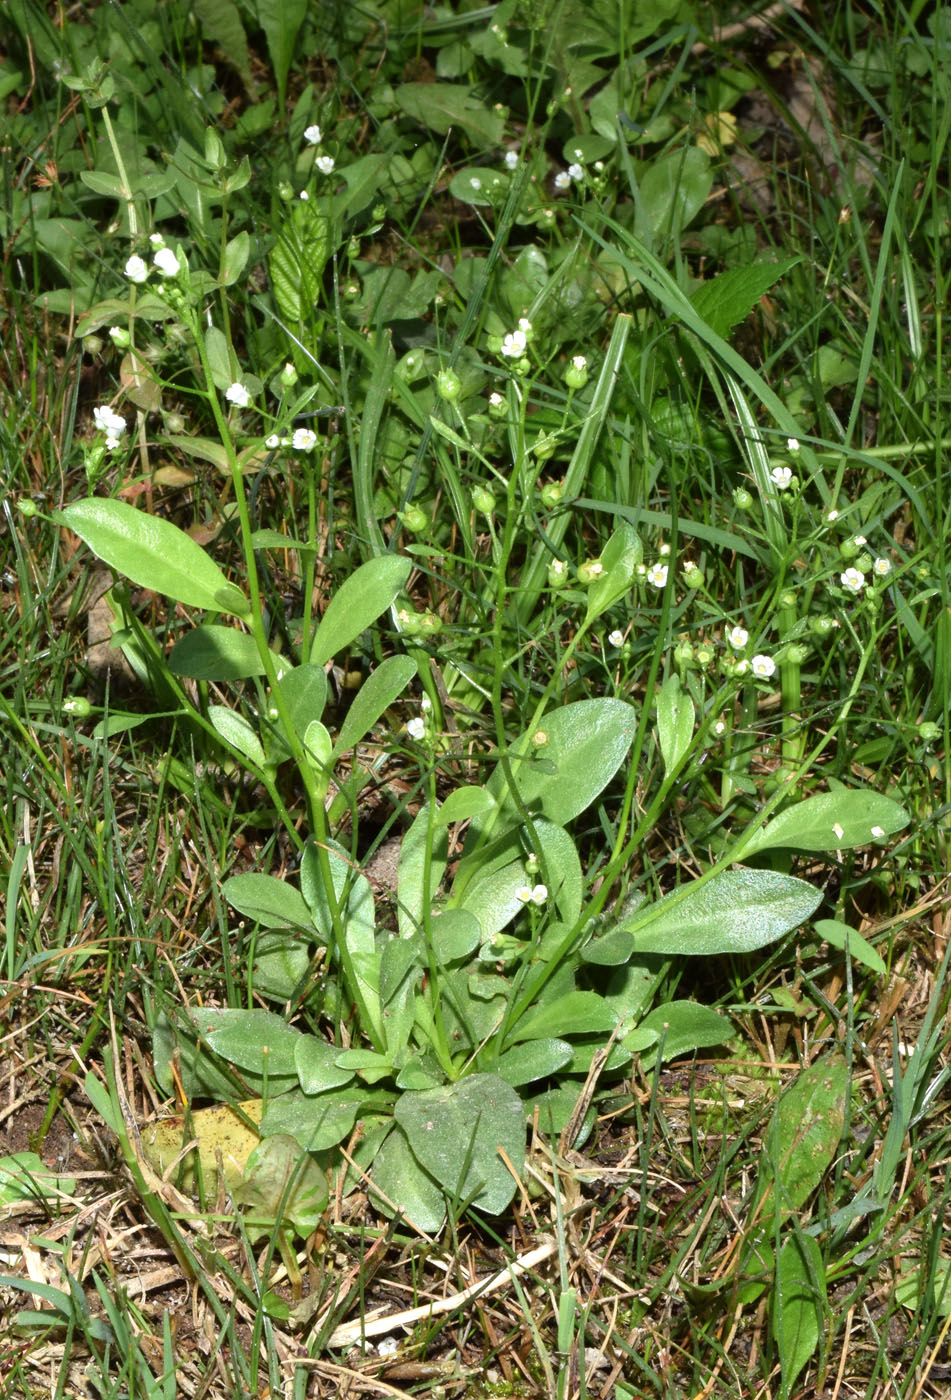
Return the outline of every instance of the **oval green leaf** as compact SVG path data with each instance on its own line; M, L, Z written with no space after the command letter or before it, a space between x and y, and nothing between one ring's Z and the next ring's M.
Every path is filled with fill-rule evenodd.
M910 820L909 814L893 798L868 790L841 790L812 796L782 811L743 847L743 858L763 850L780 847L816 852L850 849L883 840L904 828Z
M310 657L312 663L323 664L348 646L388 608L408 577L413 564L408 558L388 554L369 560L348 577L333 596L316 631Z
M801 879L763 870L741 869L722 873L686 893L676 891L622 925L633 934L636 953L656 953L694 956L749 952L768 945L807 920L821 901L821 893Z

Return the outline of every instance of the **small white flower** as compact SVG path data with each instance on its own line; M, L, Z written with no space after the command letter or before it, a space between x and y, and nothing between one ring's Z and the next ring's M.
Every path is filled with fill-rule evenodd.
M313 124L304 129L303 136L305 141L311 145L315 145L319 144L322 138L322 134L320 126L316 124Z
M787 440L787 448L790 453L794 455L800 451L800 444L798 439L794 437L789 437Z
M299 192L299 199L302 201L309 201L309 193L306 189Z
M546 886L542 884L537 884L532 888L526 884L516 889L515 896L522 904L533 903L537 905L544 904L548 896L548 891Z
M472 176L470 179L470 187L474 190L479 191L482 187L482 182L480 178L476 176Z
M875 559L873 565L873 571L876 576L881 577L887 576L892 571L892 563L888 558L880 556Z
M714 723L713 730L716 735L722 735L726 729L726 725L724 720L720 719Z
M251 396L249 391L244 384L239 381L231 384L225 392L225 396L226 400L240 408L247 408L251 401Z
M844 829L839 823L835 823L832 828L834 836L837 840L841 840L844 835Z
M128 332L122 327L114 326L109 329L110 339L116 344L124 348L129 338Z
M734 669L734 674L737 676L743 676L749 671L749 661L745 658L738 660Z
M557 558L552 560L549 566L549 570L550 574L560 577L566 574L567 570L567 562Z
M757 677L763 679L769 679L774 675L776 668L776 663L772 657L764 654L757 654L752 658L751 667L753 674Z
M736 650L741 650L747 645L749 638L748 630L739 625L737 625L730 629L727 635L728 643Z
M432 710L432 701L428 695L422 695L420 702L420 707L423 713L426 714Z
M884 829L879 826L873 826L870 832L871 836L876 839L881 839L885 834Z
M384 1357L394 1355L398 1350L398 1343L395 1338L389 1337L380 1341L377 1348L378 1354Z
M305 428L299 428L294 431L292 439L292 445L295 450L304 452L313 450L317 442L316 434L312 430Z
M584 176L584 171L582 166L577 163L572 163L567 170L567 174L571 181L578 182L582 180Z
M860 593L865 585L865 576L861 571L854 567L849 567L840 576L840 581L843 587L848 591L856 595Z
M425 721L421 718L417 717L410 720L406 723L406 730L411 738L418 741L423 739L425 735Z
M532 322L527 318L523 316L518 319L518 330L525 334L526 336L532 331Z
M839 511L833 507L826 513L825 520L829 523L835 522L839 516Z
M579 373L583 371L587 368L587 360L585 356L580 354L572 357L572 365Z
M108 451L114 451L118 449L120 445L120 438L117 436L110 433L106 435L105 442L105 446Z
M531 895L531 901L537 905L543 905L548 897L548 889L544 884L538 883L532 888ZM873 836L877 830L873 828Z
M156 252L153 259L154 264L162 275L169 278L175 277L180 270L180 263L174 252L170 248L163 247Z
M125 264L124 270L127 277L134 283L144 283L148 277L148 267L142 258L137 255L132 255Z
M277 450L281 445L281 439L279 435L275 434L270 434L265 440L265 446L270 450Z
M315 163L317 168L322 174L327 175L331 174L335 167L335 161L333 157L325 155L317 158Z
M659 556L663 558L669 558L671 551L671 547L669 543L661 543L658 549Z
M867 543L866 537L859 535L855 535L852 540L852 544L856 550L861 550Z
M504 162L507 169L511 171L517 168L519 160L519 155L517 151L511 150L505 153Z
M787 466L783 466L773 468L770 474L771 479L778 490L783 491L787 490L792 484L793 474L791 469Z
M97 429L116 439L125 432L127 426L125 420L108 406L94 407L93 416Z
M666 564L656 563L647 571L647 580L654 588L661 589L666 586L668 574L668 567Z
M497 391L493 391L489 396L489 405L494 408L498 408L502 406L504 401L502 395Z
M505 358L519 359L527 347L527 336L523 330L519 329L505 335L502 342L501 353Z
M624 633L619 629L615 629L610 632L607 639L609 644L614 647L620 647L624 640Z
M153 249L157 251L165 246L165 241L162 234L154 231L149 237L149 242Z
M560 171L554 178L554 186L556 190L565 190L571 185L571 179L568 173L564 171Z

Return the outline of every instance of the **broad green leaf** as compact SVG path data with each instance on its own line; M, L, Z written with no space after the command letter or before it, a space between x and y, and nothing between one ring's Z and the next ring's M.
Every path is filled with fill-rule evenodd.
M300 1032L288 1026L282 1017L274 1013L256 1009L248 1010L226 1008L219 1012L215 1029L206 1034L206 1041L216 1053L240 1068L262 1076L274 1074L284 1076L296 1074L296 1045L301 1036Z
M220 624L200 624L184 635L173 647L168 657L169 668L173 674L199 680L218 682L251 678L266 674L255 639L251 635ZM275 664L281 665L280 657L274 656Z
M743 846L743 857L771 848L784 847L816 852L850 849L883 840L904 828L910 819L904 808L887 796L868 790L837 790L808 798L782 811L752 838L751 843Z
M343 721L333 752L335 758L357 745L370 731L391 704L399 697L416 674L417 666L415 659L404 655L394 655L382 661L358 690Z
M500 113L489 109L468 84L457 84L417 82L400 84L395 91L395 98L403 112L419 121L432 132L444 134L454 127L461 127L477 145L486 148L493 148L501 144L506 119Z
M329 252L329 230L327 217L308 200L296 203L282 225L268 261L272 289L281 317L295 325L309 317L322 298L324 268Z
M557 1140L572 1119L584 1087L583 1079L569 1080L563 1079L540 1092L525 1098L524 1107L527 1119L532 1122L537 1114L538 1129L552 1140ZM596 1106L592 1102L568 1147L580 1150L591 1134L597 1117Z
M858 931L835 919L816 920L813 926L818 936L843 952L847 949L852 961L863 965L879 975L884 975L887 970L885 963L877 951Z
M509 1033L507 1042L521 1042L552 1037L613 1031L618 1019L615 1010L594 991L576 990L556 998L548 1003L530 1008Z
M695 707L692 698L688 692L682 689L679 676L674 673L666 680L657 695L657 716L658 736L666 774L669 778L689 751L694 736Z
M326 674L322 666L306 663L284 672L279 681L281 692L289 713L292 727L297 738L302 744L311 723L321 718L326 705L328 686Z
M776 262L759 262L729 269L703 282L691 292L691 300L697 313L718 336L726 337L735 325L743 321L773 284L801 259L795 257Z
M396 1103L393 1116L407 1135L414 1157L435 1180L443 1183L449 1196L457 1200L472 1198L473 1206L496 1215L507 1206L517 1188L510 1167L520 1175L525 1155L526 1126L521 1100L509 1084L494 1074L477 1074L431 1090L405 1093Z
M447 826L456 822L468 820L488 810L496 805L492 795L483 787L474 787L464 786L450 792L436 815L435 822L437 827Z
M373 1204L387 1215L405 1218L418 1230L433 1235L440 1230L446 1215L445 1198L439 1186L414 1157L406 1135L396 1124L384 1141L372 1164L368 1194Z
M639 202L635 219L635 235L647 242L678 236L701 209L712 189L713 179L709 158L698 146L689 146L653 161L641 181Z
M369 1105L383 1105L390 1097L378 1090L357 1084L351 1084L314 1095L308 1095L295 1091L270 1100L261 1122L262 1134L288 1133L294 1137L305 1151L324 1151L349 1137L360 1114Z
M781 1248L777 1264L772 1310L772 1329L779 1354L781 1374L780 1400L787 1400L801 1371L816 1351L826 1312L825 1277L821 1250L815 1238L797 1231L787 1239Z
M222 891L227 902L239 913L273 929L297 928L313 932L313 921L308 906L300 892L287 882L268 875L249 872L229 877L223 882Z
M339 1087L350 1082L354 1075L348 1070L339 1068L336 1063L339 1052L338 1048L328 1044L315 1036L306 1034L298 1037L294 1045L295 1063L301 1087L305 1094L316 1094Z
M328 1204L329 1186L326 1173L308 1153L302 1154L298 1142L289 1134L268 1134L257 1144L246 1162L242 1179L234 1189L234 1200L245 1216L245 1227L252 1242L271 1234L276 1223L292 1226L295 1233L303 1238L312 1234L319 1224Z
M229 343L222 331L215 326L208 326L204 334L204 346L212 378L217 388L223 393L235 379L233 358Z
M375 938L375 910L372 888L364 875L355 870L347 852L330 842L327 851L334 896L340 911L344 939L359 988L349 987L348 995L362 995L365 1014L372 1023L363 1028L375 1036L378 1044L383 1038L380 999L380 957ZM328 941L332 941L333 918L330 900L323 879L320 856L312 841L306 846L301 863L301 887L315 926Z
M263 1093L264 1083L261 1074L247 1069L232 1073L223 1066L207 1042L210 1035L227 1025L229 1016L235 1014L231 1008L197 1008L181 1018L177 1025L165 1014L158 1015L153 1031L153 1059L157 1078L167 1093L171 1093L179 1082L188 1098L207 1097L220 1100L233 1098L236 1083L244 1083L252 1092ZM298 1076L270 1071L267 1082L268 1092L274 1094L283 1092L296 1086ZM170 1065L175 1062L176 1078L171 1074Z
M420 810L401 843L398 867L398 894L397 913L399 932L404 937L411 935L421 927L427 900L431 904L440 886L448 861L448 836L445 828L435 831L429 852L429 805L427 802ZM428 889L426 885L427 861L429 878Z
M842 1136L849 1083L848 1069L843 1056L836 1054L809 1065L780 1097L764 1140L761 1180L763 1184L755 1207L755 1217L767 1224L775 1211L781 1216L800 1209L819 1185L834 1159Z
M526 909L526 905L517 893L533 883L526 877L524 859L519 859L489 873L486 878L473 880L464 892L459 906L478 920L484 939L489 941Z
M195 0L195 12L205 34L219 45L228 62L235 68L247 89L253 92L254 86L250 65L245 32L237 6L230 0Z
M307 0L255 0L254 7L259 22L264 32L277 86L279 109L283 111L286 104L286 86L289 69L295 55L295 48L299 32L307 11Z
M266 763L266 757L262 744L250 722L241 715L224 706L210 705L208 709L208 718L217 733L249 762L263 769Z
M37 1153L30 1151L22 1151L0 1158L0 1208L9 1203L22 1200L39 1200L44 1197L53 1197L72 1193L76 1187L76 1179L58 1175L45 1165Z
M81 182L95 193L112 199L123 200L128 197L128 193L120 177L111 173L92 170L81 170L79 174Z
M679 1000L657 1007L639 1023L634 1034L649 1030L656 1038L656 1052L646 1057L644 1064L647 1069L659 1057L664 1063L696 1050L726 1043L733 1038L734 1028L728 1019L707 1006L691 1001Z
M254 945L253 984L255 992L276 1002L286 1003L303 984L305 977L312 973L311 954L307 941L295 933L277 931L259 936Z
M325 663L349 645L387 609L407 580L412 567L411 559L386 553L368 561L348 577L333 596L317 629L311 650L311 662L318 664Z
M629 523L623 521L609 539L600 557L602 572L589 586L587 595L586 618L587 623L606 611L629 591L633 584L637 567L643 560L643 548L637 533Z
M554 1075L573 1059L573 1049L570 1043L556 1038L529 1040L502 1054L495 1067L495 1072L514 1087Z
M563 827L588 806L614 776L628 752L636 730L637 714L632 706L613 697L580 701L549 712L534 733L519 741L510 760L515 784L524 806ZM508 795L505 773L500 764L491 776L487 787L509 819L517 818L517 810Z
M621 927L633 933L635 952L688 955L693 956L750 952L765 946L807 921L821 901L822 893L798 878L763 870L742 869L720 873L694 889L678 891L636 914Z
M478 919L468 910L461 908L450 908L433 915L430 926L432 944L437 964L443 966L466 957L478 946L482 936L482 928Z
M243 230L228 242L225 248L221 272L221 281L223 286L230 286L237 282L242 275L247 265L250 255L251 247L250 236L247 231Z
M251 608L244 594L229 581L207 553L183 531L164 519L146 514L117 499L88 498L65 507L59 514L63 523L77 534L101 560L139 586L163 594L190 606L247 616Z
M544 858L549 886L549 898L554 902L561 920L569 926L574 924L580 915L583 899L584 881L580 859L574 841L563 827L539 817L534 820L533 825L539 848L536 854Z
M508 189L508 181L497 168L476 166L468 166L455 172L450 182L449 193L460 202L476 206L488 207L504 202Z

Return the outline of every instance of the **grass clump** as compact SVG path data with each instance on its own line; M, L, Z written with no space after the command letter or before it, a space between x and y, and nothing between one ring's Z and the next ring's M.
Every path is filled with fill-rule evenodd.
M7 1218L0 1360L11 1393L40 1394L55 1355L59 1394L328 1394L352 1383L369 1394L796 1395L812 1385L865 1396L938 1394L947 1363L946 1171L947 537L941 338L944 20L841 8L818 29L795 8L766 26L700 8L501 4L488 10L321 6L203 13L129 3L59 23L28 2L8 18L3 395L6 898L0 1012L8 1045L0 1206ZM931 158L923 193L911 168Z

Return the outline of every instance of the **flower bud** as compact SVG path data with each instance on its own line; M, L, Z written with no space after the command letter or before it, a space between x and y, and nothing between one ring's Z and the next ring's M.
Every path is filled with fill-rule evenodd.
M83 719L90 717L93 712L93 707L87 698L79 696L64 699L62 707L64 713Z
M540 497L543 505L550 510L555 507L562 501L564 494L564 485L563 481L544 483L540 488Z
M279 380L282 387L286 389L293 388L297 383L299 379L299 375L294 365L290 362L286 362L279 376Z
M746 488L738 487L733 490L733 500L738 509L746 511L752 508L754 502L754 498Z
M604 571L604 566L600 559L593 559L584 562L577 570L577 576L579 583L586 586L602 575Z
M475 509L489 518L495 513L496 502L494 494L484 486L478 485L471 489L471 498Z
M935 741L940 737L941 729L937 723L930 721L926 721L919 724L918 729L918 734L922 741L926 743L931 743Z
M400 513L399 517L405 528L414 533L424 532L430 525L430 518L421 507L415 504L409 506L406 510Z
M570 391L578 390L584 387L588 379L587 359L582 355L576 355L572 359L565 372L565 382Z
M436 378L436 387L439 397L448 402L455 402L460 396L462 389L462 382L458 375L451 369L440 370Z
M35 502L28 497L22 497L17 502L17 508L20 515L25 519L32 519L39 515L39 508Z
M553 559L548 567L548 584L552 589L557 590L565 586L568 581L568 566L565 560Z

